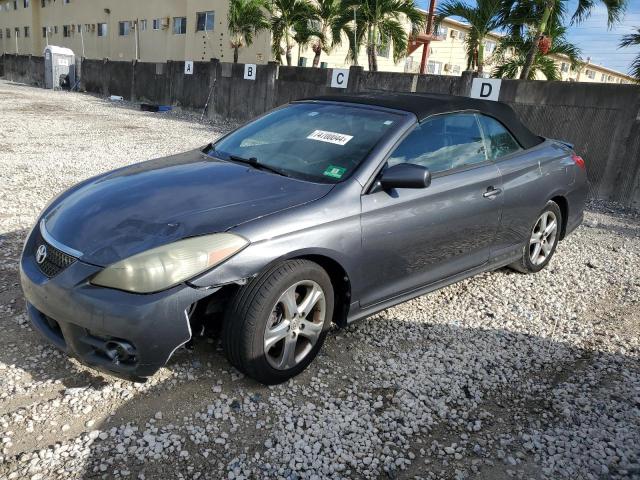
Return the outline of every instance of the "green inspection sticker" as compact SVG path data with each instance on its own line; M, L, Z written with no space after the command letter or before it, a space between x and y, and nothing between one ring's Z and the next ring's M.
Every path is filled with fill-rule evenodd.
M343 176L346 171L346 168L329 165L323 173L326 176L334 178L339 179Z

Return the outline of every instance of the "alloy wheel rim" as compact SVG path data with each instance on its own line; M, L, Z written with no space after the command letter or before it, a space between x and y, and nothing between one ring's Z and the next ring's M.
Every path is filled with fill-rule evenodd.
M316 344L324 327L326 311L326 302L324 292L320 285L311 280L303 280L292 285L283 292L273 307L265 329L264 338L264 350L267 360L272 367L278 370L287 370L294 367L304 360Z
M539 218L533 228L529 244L529 251L530 261L535 265L541 265L549 258L553 250L555 244L558 228L557 216L551 211L545 211Z

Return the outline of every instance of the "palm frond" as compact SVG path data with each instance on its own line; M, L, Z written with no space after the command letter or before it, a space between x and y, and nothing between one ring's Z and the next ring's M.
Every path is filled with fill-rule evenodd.
M627 0L599 0L606 7L607 13L607 23L609 28L622 19L626 10ZM596 0L579 0L575 11L571 19L571 23L574 24L581 23L589 18L596 5Z
M640 45L640 26L635 33L628 34L623 36L619 44L619 48L623 48ZM635 57L630 66L629 74L634 77L636 81L640 82L640 54Z

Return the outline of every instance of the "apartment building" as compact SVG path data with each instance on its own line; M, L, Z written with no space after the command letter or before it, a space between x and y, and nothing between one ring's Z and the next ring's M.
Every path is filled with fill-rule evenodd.
M41 55L46 45L51 44L71 48L77 55L89 58L108 58L112 60L138 60L149 62L163 62L167 60L207 60L211 58L232 61L233 55L226 26L229 0L93 0L0 0L0 52ZM444 19L429 47L428 73L443 75L460 75L467 65L465 42L470 28L467 24L451 19ZM553 59L558 64L563 80L570 81L612 83L632 83L633 78L602 66L588 63L578 69L572 69L567 58L558 57ZM398 62L394 62L390 47L378 51L378 67L380 71L419 72L423 46L419 48ZM265 63L272 59L270 33L262 32L250 47L241 48L239 61L243 63ZM348 40L344 38L342 44L330 52L321 54L321 67L348 68L351 64L347 57ZM493 55L502 36L492 32L485 39L485 71L489 73L494 65ZM314 53L310 46L295 46L292 51L293 65L312 66ZM367 57L364 47L359 54L358 64L367 67Z
M227 20L228 0L100 0L0 0L0 52L38 55L42 55L45 46L50 44L70 48L79 56L90 58L108 58L112 60L137 60L150 62L163 62L167 60L208 60L215 57L225 61L232 61L233 55L226 26ZM253 47L241 49L239 61L249 63L264 63L270 59L270 34L264 33L254 40Z
M451 18L443 19L435 35L435 39L430 43L427 70L429 74L448 75L460 75L467 67L467 60L465 43L469 30L469 25ZM577 69L572 68L567 57L558 56L553 58L561 73L562 80L569 81L608 83L633 83L634 79L628 75L587 61L584 65ZM408 72L415 73L419 72L423 48L422 46L396 64L393 60L392 54L388 48L378 52L378 66L380 71ZM321 60L324 66L332 67L347 68L350 64L347 58L347 47L348 43L345 38L341 45L337 47L328 54L322 53ZM489 74L495 65L495 59L494 54L502 36L497 33L491 33L484 38L484 73ZM298 50L294 49L294 61L299 65L306 66L311 64L314 54L310 47L300 49L298 59ZM367 67L367 59L366 52L362 51L359 57L359 64ZM540 74L538 78L544 81L545 77Z

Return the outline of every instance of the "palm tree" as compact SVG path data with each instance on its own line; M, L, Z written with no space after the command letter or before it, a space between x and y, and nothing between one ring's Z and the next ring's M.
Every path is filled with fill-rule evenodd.
M620 48L632 46L640 46L640 26L635 33L628 34L623 36L621 41L619 45ZM638 54L632 62L631 67L630 74L640 83L640 54Z
M519 25L524 29L528 31L530 36L535 39L531 44L524 61L520 75L520 79L526 79L530 77L530 70L533 64L538 48L538 41L548 35L550 27L554 25L554 17L562 18L570 0L505 0L502 18L505 25ZM587 19L597 4L602 4L607 10L607 22L609 29L622 18L627 4L627 0L577 0L576 9L571 17L571 24L578 24Z
M580 63L580 49L565 38L566 28L558 25L550 33L554 40L546 55L537 50L527 80L534 80L538 72L542 73L548 80L561 80L561 72L551 56L563 56L567 57L572 68L577 69ZM497 64L491 75L498 78L517 78L526 61L527 55L536 39L528 34L525 38L512 34L502 39L494 55Z
M416 6L414 0L343 0L343 12L338 24L344 26L343 31L347 34L349 41L349 55L352 61L357 61L360 45L364 43L368 58L369 71L374 71L378 70L377 59L379 48L392 47L394 62L400 61L406 54L408 35L403 26L405 19L411 23L411 33L416 34L424 27L425 17ZM353 23L354 9L356 19L355 26L356 30L355 36L349 22Z
M477 0L475 6L469 5L459 0L447 0L437 8L436 27L446 17L453 16L463 18L470 26L470 31L465 40L467 55L467 69L474 69L477 65L477 71L482 74L484 63L484 39L487 34L501 26L501 12L502 0Z
M342 39L341 36L343 31L349 33L344 23L345 15L345 8L343 3L339 0L316 0L316 10L319 21L318 28L322 36L317 38L316 42L311 46L314 52L313 67L319 67L321 55L323 51L328 54L335 45L339 45ZM331 44L329 44L328 39L329 33L331 36Z
M306 48L313 39L319 39L316 41L323 41L324 35L319 31L314 28L313 22L307 20L303 20L294 25L292 31L292 38L298 47L298 58L300 60L302 48Z
M266 5L264 0L230 0L228 18L228 28L231 39L231 46L234 51L234 63L238 62L239 49L244 46L250 46L254 38L260 31L268 29L270 25L265 15Z
M285 55L288 66L291 66L291 51L294 45L296 32L296 27L298 27L298 31L308 29L309 25L318 20L317 12L313 5L309 0L272 0L270 7L271 18L272 46L272 52L277 61L282 61L282 44L284 41L285 47Z

